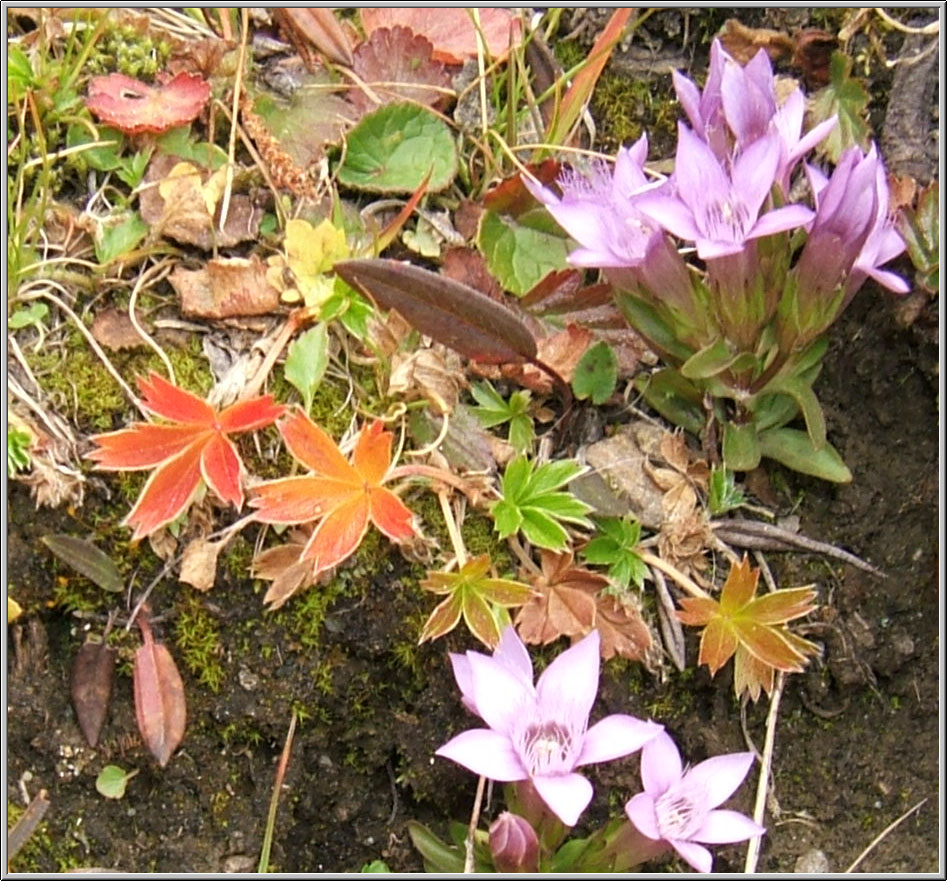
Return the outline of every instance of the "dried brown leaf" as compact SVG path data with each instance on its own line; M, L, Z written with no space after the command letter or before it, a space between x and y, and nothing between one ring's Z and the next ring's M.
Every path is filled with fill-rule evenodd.
M96 746L108 708L114 676L115 658L115 651L103 642L86 641L80 649L73 664L71 679L71 697L80 728L91 748Z
M133 324L127 312L119 309L107 308L97 313L93 321L91 332L96 341L108 349L115 351L143 346L145 342Z
M565 329L541 338L537 340L538 360L555 370L566 382L570 382L579 361L594 339L592 332L575 324L569 324ZM504 365L501 371L503 376L516 381L526 387L540 394L549 394L554 387L550 375L531 364Z
M776 61L791 55L795 49L795 42L785 32L762 28L752 28L741 23L738 19L733 18L726 21L719 38L730 55L743 66L747 63L762 49L766 51L772 61Z
M616 654L631 660L643 660L651 647L653 642L650 630L639 610L630 597L622 598L612 595L599 595L597 603L596 625L601 636L601 654L604 659L610 658Z
M217 319L266 314L278 309L280 301L280 292L268 283L266 276L267 267L256 254L248 258L216 258L209 261L204 268L192 271L177 266L168 279L180 298L182 312L186 314L203 318Z
M214 586L216 579L217 562L222 546L220 542L212 542L202 538L196 538L189 543L182 553L179 577L180 581L189 584L198 590L204 592L209 590Z
M155 642L143 609L138 619L144 642L136 653L133 678L136 713L139 730L145 744L161 766L165 766L183 738L186 722L186 701L183 683L172 656L164 644Z

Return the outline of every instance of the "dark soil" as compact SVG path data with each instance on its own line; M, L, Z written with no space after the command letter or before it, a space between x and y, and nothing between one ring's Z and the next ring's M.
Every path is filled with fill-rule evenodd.
M98 499L76 512L35 510L24 486L12 484L8 496L8 579L34 611L8 628L7 799L22 808L24 793L47 789L51 804L44 826L13 868L46 872L78 867L144 872L255 871L280 752L294 708L307 714L297 728L279 807L270 867L283 872L356 872L370 860L383 858L393 871L422 872L405 827L414 818L445 834L448 819L468 820L477 781L461 768L432 756L437 747L470 723L451 675L446 651L475 647L466 632L415 649L416 635L432 600L415 586L418 570L395 555L381 565L369 555L343 574L344 585L318 629L302 618L298 598L280 615L263 615L261 583L224 571L212 593L193 596L217 627L224 679L216 693L181 665L188 699L188 730L182 747L164 770L155 765L137 735L128 664L120 667L101 744L92 751L81 735L69 698L70 667L90 625L51 603L54 578L73 575L55 564L38 539L49 532L87 533ZM771 467L756 491L778 514L798 514L805 535L844 547L885 571L886 579L815 556L771 553L766 557L780 586L816 583L820 607L801 629L825 647L808 674L788 677L779 712L771 791L759 870L770 874L803 867L843 872L885 827L923 799L925 804L879 843L857 868L865 872L935 872L939 869L940 777L938 762L940 599L938 577L938 319L935 299L908 328L897 322L894 297L867 284L831 333L831 348L816 389L825 408L829 435L855 477L841 488ZM614 711L654 716L671 730L688 761L746 748L728 667L712 682L703 669L659 681L628 665L606 664L593 719ZM600 820L638 790L636 758L591 769L597 795L583 822ZM122 800L105 800L95 789L96 774L109 762L140 770ZM768 703L746 708L746 732L762 750ZM744 847L716 848L715 870L741 871ZM170 580L152 598L156 610L171 608L187 587ZM755 777L735 797L733 806L751 813ZM169 620L156 628L174 650L175 624ZM693 665L697 646L690 641L687 658Z

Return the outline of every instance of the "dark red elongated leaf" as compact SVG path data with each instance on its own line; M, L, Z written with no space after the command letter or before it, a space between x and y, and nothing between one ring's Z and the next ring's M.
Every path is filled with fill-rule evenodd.
M124 589L123 580L114 562L103 552L89 542L75 537L63 534L44 535L41 540L55 555L107 592L121 593Z
M335 272L352 286L358 288L384 309L396 309L407 321L424 334L474 360L491 364L507 363L521 359L534 360L537 352L536 339L524 321L511 310L476 290L435 273L410 264L384 259L357 259L337 262L334 266Z
M144 642L136 654L133 679L137 721L143 741L162 767L166 765L174 751L182 740L186 722L186 703L183 683L172 656L164 644L155 642L147 620L141 612L138 619Z
M486 193L483 199L483 207L497 214L502 214L517 217L538 205L537 200L528 191L522 181L522 176L519 172L504 180ZM546 159L539 163L526 165L530 173L547 187L556 180L560 172L560 163L552 159Z
M105 643L85 642L78 653L73 666L71 680L71 694L79 725L90 747L95 747L105 718L110 698L114 675L115 651Z

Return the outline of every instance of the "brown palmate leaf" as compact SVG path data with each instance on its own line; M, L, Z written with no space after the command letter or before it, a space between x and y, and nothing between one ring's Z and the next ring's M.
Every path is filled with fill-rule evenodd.
M479 52L477 34L470 11L464 8L426 5L412 8L382 7L362 8L359 13L365 33L370 34L377 29L402 25L427 38L433 46L433 57L448 64L460 64L468 57L475 58ZM481 31L489 54L498 60L503 60L512 45L518 45L521 38L521 23L509 10L497 8L480 8L479 12Z
M429 40L405 27L397 26L390 28L379 28L373 31L365 42L358 46L354 53L353 70L378 97L378 101L372 99L364 89L357 87L349 88L348 97L350 102L363 112L378 106L379 101L409 100L432 106L442 105L447 98L441 90L450 88L451 80L443 65L432 58L433 48Z
M358 288L385 309L397 309L407 321L424 334L474 360L494 364L500 364L524 358L531 360L535 358L537 350L536 340L524 321L511 310L476 290L437 274L410 264L381 259L359 259L336 262L334 271L349 284Z
M579 637L589 632L596 625L596 598L599 592L609 584L607 578L574 564L572 553L559 554L548 551L541 551L542 574L530 580L537 594L522 607L516 617L516 627L524 642L532 644L546 644L562 636Z
M118 351L145 345L145 341L132 323L127 311L112 308L108 308L96 313L91 329L93 337L103 346L113 351Z
M264 603L274 610L279 608L295 594L317 582L316 563L310 559L302 560L302 554L312 535L313 529L309 524L298 528L290 530L287 544L273 547L260 552L252 560L252 575L256 578L272 581L264 598Z
M80 728L90 746L95 748L107 712L114 677L115 651L105 643L86 641L79 650L72 669L71 682L71 697Z
M161 766L165 766L183 738L186 722L186 703L183 683L170 652L164 644L155 642L147 618L143 609L137 618L144 642L136 653L133 678L136 713L139 730L145 744Z
M205 592L211 589L214 585L216 580L217 560L222 548L221 542L212 542L202 538L196 538L190 542L182 553L180 567L179 580L192 586L200 591Z
M640 611L630 598L621 598L617 596L600 594L597 599L596 624L601 636L601 656L606 660L617 654L631 660L643 660L653 642L650 630L643 618Z

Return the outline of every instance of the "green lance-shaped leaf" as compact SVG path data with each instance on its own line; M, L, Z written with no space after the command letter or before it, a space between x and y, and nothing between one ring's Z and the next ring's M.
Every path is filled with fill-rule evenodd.
M490 364L498 364L525 359L533 362L537 353L536 340L524 321L511 310L475 289L420 267L392 260L366 258L335 262L334 271L349 284L361 290L384 309L395 309L413 326L424 334L474 360Z
M103 552L89 542L72 536L61 534L42 536L43 543L58 557L84 576L88 578L104 590L115 593L121 593L124 589L124 582L114 562Z
M321 323L304 333L290 345L284 370L285 378L301 393L306 413L310 412L314 394L322 380L328 364L328 332L326 323Z
M763 456L773 459L794 470L836 483L849 483L853 476L833 446L827 442L818 451L814 448L807 432L786 428L777 428L762 432L759 436L760 449Z

